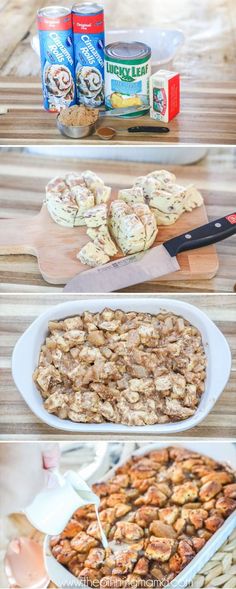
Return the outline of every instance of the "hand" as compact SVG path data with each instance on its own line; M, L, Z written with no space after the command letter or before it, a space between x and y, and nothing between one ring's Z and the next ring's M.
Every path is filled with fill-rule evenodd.
M58 443L49 443L44 445L42 450L43 466L45 470L45 486L49 487L53 486L55 482L55 478L52 470L59 468L60 458L60 449Z

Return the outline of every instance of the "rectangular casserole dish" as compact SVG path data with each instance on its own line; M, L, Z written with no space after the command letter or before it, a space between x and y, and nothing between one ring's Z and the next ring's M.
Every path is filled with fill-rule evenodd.
M100 482L109 480L114 474L117 467L126 463L131 456L140 456L154 450L166 447L171 445L183 447L189 450L196 451L213 459L219 462L225 463L235 470L236 468L236 449L235 444L228 442L224 444L217 442L193 442L179 443L155 442L144 446L136 451L126 455L125 460L122 460L104 476ZM200 571L227 539L235 528L236 524L236 511L229 516L221 527L212 536L192 560L174 580L165 589L185 587L190 583L196 574ZM79 587L89 589L78 578L73 575L55 559L51 552L50 545L50 537L46 536L44 546L44 555L46 567L51 580L59 587Z
M191 304L173 299L160 298L133 298L129 297L109 298L104 297L97 300L93 299L66 302L53 307L38 317L19 339L13 351L12 364L12 372L15 383L25 401L38 418L52 427L67 431L92 433L151 434L171 434L189 429L199 424L209 413L226 385L230 375L231 367L231 354L228 343L221 332L205 313ZM207 375L205 385L205 390L195 414L186 420L164 424L160 424L140 426L130 426L114 423L76 423L67 419L63 420L45 410L41 396L33 381L32 375L38 363L40 349L47 335L49 320L57 320L79 314L86 310L92 313L102 311L105 307L127 311L147 312L153 314L157 314L161 311L166 310L182 316L200 330L207 359Z

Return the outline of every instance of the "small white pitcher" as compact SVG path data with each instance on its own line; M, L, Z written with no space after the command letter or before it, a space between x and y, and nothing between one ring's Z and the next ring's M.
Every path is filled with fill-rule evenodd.
M55 485L44 489L37 495L33 501L24 511L25 515L33 526L45 534L52 535L57 535L61 533L67 524L72 515L78 508L88 504L93 504L98 518L98 509L100 501L99 497L93 493L85 481L73 471L67 471L63 477L58 471L53 470L53 474L55 479ZM101 537L103 545L107 547L107 542L106 537L101 527L99 517L98 522L100 527Z

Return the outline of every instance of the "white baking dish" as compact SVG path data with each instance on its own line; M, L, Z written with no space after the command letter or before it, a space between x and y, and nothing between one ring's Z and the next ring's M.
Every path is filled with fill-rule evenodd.
M151 60L152 66L156 68L156 69L168 64L175 59L185 41L184 33L178 29L164 29L153 27L144 27L146 28L115 30L107 31L106 38L106 44L117 42L125 42L129 39L129 42L137 41L145 43L151 47L152 53Z
M37 417L52 427L74 432L101 433L132 433L136 435L140 433L147 434L171 434L189 429L200 423L209 413L226 385L230 375L231 365L231 353L227 342L224 336L206 314L196 307L187 303L173 299L120 297L114 298L105 298L73 301L60 304L51 308L37 318L19 339L14 350L12 360L12 373L16 385L27 404ZM46 338L49 320L56 320L79 314L86 310L93 312L101 311L105 306L114 309L120 308L125 311L131 311L148 312L156 314L165 309L182 316L189 321L200 330L207 358L207 375L204 393L196 413L192 417L180 422L141 426L130 426L112 423L92 424L85 424L75 423L69 420L63 420L56 416L48 413L44 408L42 398L33 381L32 375L38 363L40 349Z
M141 29L132 29L114 30L106 31L106 44L117 42L125 41L129 40L129 42L136 41L147 43L152 48L152 66L159 68L164 65L168 64L176 58L177 54L185 42L185 37L183 32L178 29L162 29L145 27ZM31 45L34 51L40 56L39 38L38 35L34 35L31 39Z
M175 589L179 588L183 588L189 585L193 578L205 565L222 545L235 528L236 524L236 512L234 512L225 522L222 526L210 539L203 548L174 580L170 585L166 586L166 589L175 587ZM193 442L182 443L176 442L172 445L178 445L208 456L222 463L226 463L235 470L236 468L236 449L234 444L229 442L222 443L218 442ZM44 546L44 553L45 563L49 577L58 587L84 587L84 585L64 567L56 561L51 552L50 545L50 537L46 536ZM143 455L154 449L166 447L168 444L165 442L156 442L143 447L130 455ZM116 465L113 469L108 472L106 476L101 479L104 481L112 477L118 465ZM129 458L128 455L125 460L121 461L119 465L126 462Z

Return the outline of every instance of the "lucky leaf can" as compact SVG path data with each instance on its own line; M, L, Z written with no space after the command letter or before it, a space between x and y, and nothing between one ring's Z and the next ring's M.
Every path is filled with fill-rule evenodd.
M119 108L133 106L144 107L144 113L149 105L149 81L151 73L151 50L149 46L140 42L116 42L106 46L105 51L105 104L107 109Z

